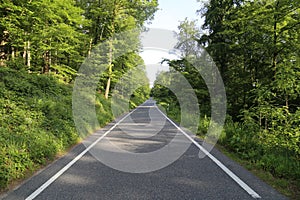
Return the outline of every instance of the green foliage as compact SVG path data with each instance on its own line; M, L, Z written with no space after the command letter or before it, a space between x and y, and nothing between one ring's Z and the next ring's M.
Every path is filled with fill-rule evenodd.
M92 22L87 28L89 33L90 43L90 47L89 52L91 52L92 47L96 46L100 43L102 44L108 42L109 49L102 55L104 61L101 63L106 65L107 70L103 76L101 82L100 89L105 92L106 100L111 96L111 91L116 80L127 70L133 65L131 62L136 55L140 46L139 35L139 31L142 31L144 27L144 23L153 18L154 13L157 9L157 0L145 1L138 0L134 1L124 0L114 0L90 1L82 0L77 3L86 11L84 16ZM127 55L119 57L117 55L123 54L125 49L134 52ZM126 37L121 37L119 36L126 33Z
M0 60L2 65L7 65L15 69L20 68L41 72L48 73L52 65L67 65L72 68L77 68L82 59L82 56L86 56L86 52L81 51L85 45L86 37L83 33L83 26L89 22L83 18L84 10L75 5L75 1L71 0L59 1L55 0L50 2L49 0L15 1L5 1L1 1L0 8L1 12L0 29L1 56Z
M113 121L113 116L111 110L111 103L105 99L105 97L101 94L97 94L96 99L96 109L98 121L101 127L102 126L103 126L110 122L112 119ZM120 113L121 114L125 111L123 110L121 110Z
M72 87L60 82L54 77L47 75L27 74L26 72L13 70L8 68L0 68L0 140L1 144L0 153L0 188L4 188L12 181L24 177L26 173L36 169L39 165L43 165L54 159L59 152L63 151L78 142L79 138L74 123L72 109ZM97 118L100 126L104 126L116 117L112 115L111 106L111 102L104 97L103 94L96 94L96 101L95 105ZM143 102L148 98L149 88L144 86L135 91L130 102L133 108ZM94 131L100 127L87 125L88 134ZM119 116L125 112L124 108L119 107Z
M227 120L227 122L224 128L224 135L219 142L226 147L234 152L239 155L240 158L245 159L251 161L255 161L255 160L260 158L262 151L261 147L257 141L259 141L259 137L256 133L257 129L254 127L249 126L246 124L241 124L237 122L233 122L232 120Z
M200 12L206 18L203 28L208 29L208 33L200 38L199 42L204 45L215 61L222 75L226 87L229 106L228 112L233 119L227 121L224 132L226 136L220 142L225 146L235 152L242 158L250 161L279 177L293 178L300 180L298 171L300 162L299 145L299 129L300 125L299 110L300 105L299 76L299 54L299 2L287 0L239 1L230 1L226 0L218 1L213 0L206 4Z
M29 171L34 169L38 164L45 164L48 160L52 160L58 152L63 150L73 144L77 142L78 138L75 129L72 118L71 101L71 87L58 83L55 79L48 76L29 74L5 68L0 68L0 81L1 89L0 106L1 110L0 115L0 122L1 126L0 133L1 148L0 163L1 172L0 179L0 188L6 187L8 183L15 179L21 178Z
M1 188L5 187L8 183L14 179L22 178L27 170L32 169L34 165L34 163L30 158L28 153L21 148L16 145L12 144L6 144L6 141L4 141L1 136L1 143L3 144L0 148L0 186ZM0 132L2 136L2 129Z
M53 74L54 76L63 81L69 83L73 81L74 81L75 77L76 77L77 71L70 67L65 65L52 65L52 69L56 70L55 71Z
M187 61L190 54L197 55L197 45L202 44L214 60L222 76L226 88L228 107L228 117L222 134L219 139L220 144L236 154L240 158L248 161L277 177L290 179L300 183L300 155L299 151L300 145L300 88L299 73L300 69L299 60L299 31L300 25L299 21L300 6L298 1L284 0L241 1L221 0L212 0L204 4L200 12L205 19L203 28L208 31L199 38L200 32L194 22L185 21L180 24L178 38L178 49L182 51L184 57L179 60L169 61L169 65L182 74L191 84L197 96L202 116L199 123L198 134L203 137L206 133L211 122L210 117L210 100L206 85L197 72ZM173 119L177 120L180 113L180 105L170 106L177 98L157 82L151 93L161 105L166 105L167 112ZM170 79L169 84L177 81Z
M117 39L117 34L133 29L143 30L144 23L152 19L158 5L157 0L146 1L112 0L95 1L81 0L51 0L22 0L16 1L2 0L0 4L0 129L0 140L2 144L0 151L0 188L6 187L12 180L23 177L26 172L35 169L37 165L45 164L48 160L52 160L58 153L69 147L78 141L72 114L72 87L66 84L73 83L84 57L90 57L94 46L108 40L110 53L100 54L106 62L100 63L109 68L100 80L95 103L98 121L102 127L113 119L110 100L103 98L103 89L116 86L120 78L126 76L127 80L133 80L132 84L138 86L138 90L132 91L128 86L127 91L134 92L128 100L132 109L149 98L149 84L145 74L145 67L141 58L137 53L140 47L139 32L132 32L132 34L126 34L126 39L122 38ZM88 134L98 128L96 124L85 123ZM115 58L114 56L125 49L130 49L131 53ZM135 77L125 74L129 71L136 69ZM124 113L122 106L114 105L120 107L118 115ZM91 103L90 96L86 94L87 102ZM111 86L108 86L108 79L111 79ZM120 98L124 98L124 91ZM82 121L89 122L88 118ZM142 64L142 68L137 67Z
M205 136L205 133L206 135L210 124L210 120L205 114L205 116L201 118L199 122L199 126L198 129L197 134L201 136Z
M164 79L166 78L163 74L160 74L156 81L155 80L154 86L151 91L151 96L155 99L157 104L161 106L162 106L163 110L165 110L167 115L178 123L182 122L181 121L181 114L180 110L179 103L174 93L168 88L157 83L159 81L167 85L168 80Z
M130 102L132 102L131 108L134 108L140 105L146 101L148 99L149 99L150 90L149 86L143 86L141 87L140 87L131 95Z

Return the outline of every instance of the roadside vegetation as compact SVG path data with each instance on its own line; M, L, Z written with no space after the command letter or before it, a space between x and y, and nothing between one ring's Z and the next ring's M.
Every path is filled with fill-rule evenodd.
M123 83L122 93L117 93L119 99L126 101L123 94L130 95L126 106L132 108L146 100L149 96L150 89L148 80L145 74L145 67L142 59L138 54L140 46L139 35L144 29L144 24L152 19L158 5L156 0L149 1L109 0L96 1L82 0L55 0L50 2L46 0L25 0L13 1L5 0L0 2L0 143L0 191L4 190L14 181L23 178L54 159L58 154L63 152L81 140L74 123L72 108L72 95L75 78L83 75L78 73L81 65L85 62L85 58L91 58L90 62L97 60L97 56L101 56L100 63L106 70L100 75L96 75L99 79L94 94L88 94L96 97L95 105L97 118L100 126L104 126L114 118L111 109L112 104L111 98L118 82L122 79L140 87L131 94L127 83ZM108 53L96 55L93 51L102 43L109 44ZM117 38L118 34L132 29L136 30L135 34L127 35L127 38ZM90 124L87 120L84 128L90 133L99 127ZM138 68L136 75L140 78L131 80L127 73ZM120 46L129 50L126 54L116 57L120 50ZM122 114L125 110L121 105L118 114ZM97 63L90 64L91 69L97 68ZM95 78L92 75L89 79Z
M0 68L0 83L1 87L0 104L1 109L0 134L1 147L0 152L0 187L4 188L14 179L22 178L28 172L38 168L40 165L44 165L49 160L54 159L57 153L64 150L78 141L78 136L76 133L74 123L72 119L72 110L71 101L72 87L58 82L55 78L43 75L37 76L18 71L5 68Z
M1 143L0 154L0 186L3 190L11 181L24 177L28 173L32 172L55 158L57 154L63 152L81 139L77 133L73 119L72 112L72 85L64 83L51 76L43 75L31 74L6 68L0 68L0 83L1 87L0 94L0 106L1 110L0 115L0 139ZM103 95L97 95L97 100L96 107L99 124L102 126L114 119L110 109L110 101L105 99ZM92 127L94 129L100 127Z
M0 188L3 189L14 180L22 178L28 173L33 172L54 159L58 155L77 143L82 139L77 132L74 122L72 112L72 93L73 89L72 84L68 84L52 76L40 74L28 74L27 72L6 68L0 68L0 106L1 110L0 115L0 140L1 144L0 151ZM86 127L91 133L98 128L102 127L114 119L111 109L111 101L106 99L103 94L96 94L96 111L97 117L100 127ZM145 93L143 89L143 92L135 92L130 101L130 107L131 109L145 101L149 97L149 93ZM126 111L123 107L119 107L119 115Z
M135 34L128 34L126 39L117 36L121 33L134 29L140 32L144 31L144 24L152 19L158 5L157 0L104 0L100 1L78 0L54 0L50 2L46 0L23 0L15 1L3 0L0 5L0 185L0 190L4 189L15 180L22 178L28 173L34 171L80 140L75 127L72 112L72 97L73 85L79 69L85 58L90 58L94 55L92 50L100 44L106 42L108 47L107 53L100 55L106 70L101 76L95 92L97 117L101 127L112 120L111 105L112 92L121 78L125 81L121 92L116 94L122 99L130 90L126 81L142 84L130 97L129 107L133 108L148 98L149 87L144 68L139 69L139 80L132 80L128 72L144 64L138 53L140 46L139 37ZM179 122L181 117L180 106L176 96L169 89L157 83L160 81L170 85L178 80L171 78L174 71L181 73L193 87L198 100L201 116L197 133L201 138L205 135L210 122L210 99L206 84L197 71L189 62L191 56L197 55L201 44L214 60L223 78L227 95L228 116L218 142L234 157L265 176L272 177L271 181L278 182L285 194L292 198L299 198L300 178L300 61L299 23L300 19L299 2L290 0L264 0L260 1L236 0L212 0L204 5L199 4L199 13L206 19L202 29L206 29L206 34L202 33L196 21L190 22L186 20L179 25L177 48L183 52L182 60L167 60L173 71L160 74L151 95L166 109L169 116ZM131 50L126 54L116 58L120 45ZM91 132L99 127L92 126L85 128ZM91 69L97 66L97 62L91 63Z
M174 93L164 86L173 85L178 85L175 72L180 72L189 82L193 88L198 100L201 116L197 133L200 137L204 137L210 122L211 110L210 95L203 79L190 61L197 58L201 61L202 47L208 52L219 70L224 82L227 96L227 115L224 129L218 140L224 151L229 152L252 169L260 172L261 178L269 179L272 186L276 181L281 191L288 196L294 199L299 198L300 190L300 62L299 54L300 12L299 2L284 0L243 1L213 0L206 4L200 4L201 8L198 12L206 19L203 27L199 28L196 21L184 20L179 26L177 49L182 52L182 58L178 60L166 60L172 68L169 72L164 72L160 74L152 91L152 95L166 110L171 118L179 122L181 118L181 109ZM177 87L177 94L182 94L182 88ZM218 84L212 81L208 84ZM202 69L208 67L203 64ZM201 30L206 30L205 34Z

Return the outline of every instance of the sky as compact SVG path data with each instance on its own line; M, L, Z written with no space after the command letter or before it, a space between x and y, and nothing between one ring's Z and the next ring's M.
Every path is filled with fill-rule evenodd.
M200 16L197 15L196 12L200 7L201 4L195 0L158 0L159 4L159 10L156 12L154 20L153 20L151 25L147 27L154 28L161 28L176 31L180 21L182 21L187 17L189 20L200 19Z
M175 59L180 57L169 53L173 49L167 45L165 45L169 47L161 48L159 43L162 43L169 39L169 43L174 43L175 38L174 37L173 31L177 32L180 21L184 21L186 17L189 21L194 20L199 20L199 26L201 26L201 18L196 12L200 7L201 4L195 0L158 0L159 4L159 10L155 14L154 19L151 24L146 26L151 29L163 29L167 32L162 32L162 34L171 35L167 31L168 31L172 34L169 38L165 38L157 36L153 37L153 34L146 34L146 37L151 37L150 39L157 45L152 48L144 49L140 55L144 59L146 66L147 75L150 81L150 86L152 87L157 75L160 71L168 71L169 67L166 65L161 65L160 63L164 58L171 59Z

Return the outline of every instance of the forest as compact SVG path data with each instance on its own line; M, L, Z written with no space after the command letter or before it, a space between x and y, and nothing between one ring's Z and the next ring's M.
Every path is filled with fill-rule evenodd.
M177 48L183 52L182 58L178 60L164 60L173 68L168 72L162 72L157 79L155 86L152 90L152 94L159 103L164 106L170 116L179 123L181 119L181 108L176 96L166 85L177 84L176 72L180 72L191 84L197 96L201 116L197 133L200 137L204 137L210 124L211 109L210 96L206 84L190 61L204 48L210 54L222 77L225 86L227 99L227 114L224 128L217 142L253 168L261 170L282 181L281 186L286 194L295 198L299 197L300 175L300 32L300 2L291 0L212 0L201 5L197 11L205 20L203 26L199 27L198 22L185 20L178 26L179 30L177 34L178 41Z
M150 93L175 121L180 122L181 116L179 103L173 92L158 83L166 81L170 86L177 81L175 72L182 74L190 83L197 97L201 114L197 134L200 138L204 137L211 122L211 107L210 96L205 82L189 61L203 49L209 53L220 72L225 86L227 99L227 112L225 125L217 143L235 156L242 162L275 178L279 184L279 188L287 196L295 199L300 196L300 54L300 2L295 0L221 0L199 1L199 7L193 10L205 19L203 27L199 27L198 22L185 20L180 23L176 34L178 39L177 49L184 53L182 58L177 60L164 60L173 68L169 71L159 74L155 85L151 91L145 72L145 64L139 54L141 46L138 34L146 30L145 24L151 22L158 7L158 0L0 0L0 177L0 190L7 190L13 182L27 177L56 158L82 139L77 133L72 112L72 96L75 79L80 75L79 70L87 58L93 63L92 67L98 64L94 49L105 43L107 48L101 53L102 65L106 69L97 82L95 107L100 127L114 119L111 107L112 88L116 87L120 79L131 70L138 69L137 75L138 79L132 79L139 87L130 98L131 109L148 99ZM118 47L126 47L131 50L117 57ZM92 133L98 126L85 127L86 133ZM124 32L128 33L126 38L119 36ZM118 94L123 99L124 93Z
M72 96L75 79L79 74L80 67L90 57L90 62L96 60L97 53L93 50L103 43L109 44L107 51L100 60L106 69L99 78L95 92L96 98L94 103L99 123L85 127L86 135L105 125L115 117L112 112L110 99L112 91L121 77L129 71L133 71L139 77L131 80L132 84L138 84L138 89L130 96L130 107L133 108L148 99L150 91L149 82L145 74L145 65L139 54L140 49L139 32L145 31L145 24L152 20L158 6L158 1L133 0L0 0L0 7L0 142L0 190L5 190L15 181L29 176L77 143L83 138L77 133L72 112ZM114 56L122 45L126 45L130 50L120 56ZM119 37L120 33L125 32L129 33L132 29L136 30L125 38ZM97 67L95 62L91 67Z

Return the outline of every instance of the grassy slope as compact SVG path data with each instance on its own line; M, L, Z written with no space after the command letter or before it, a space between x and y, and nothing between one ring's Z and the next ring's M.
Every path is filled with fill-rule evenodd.
M80 139L76 132L72 114L72 86L60 82L56 79L52 77L43 75L30 74L5 68L0 68L0 140L1 144L0 149L0 190L5 189L12 181L22 178L29 172L34 171L49 161L53 160L58 153L64 151L74 144ZM109 106L109 102L103 99L99 100L100 96L98 96L97 109L99 114L98 118L102 126L112 119Z

